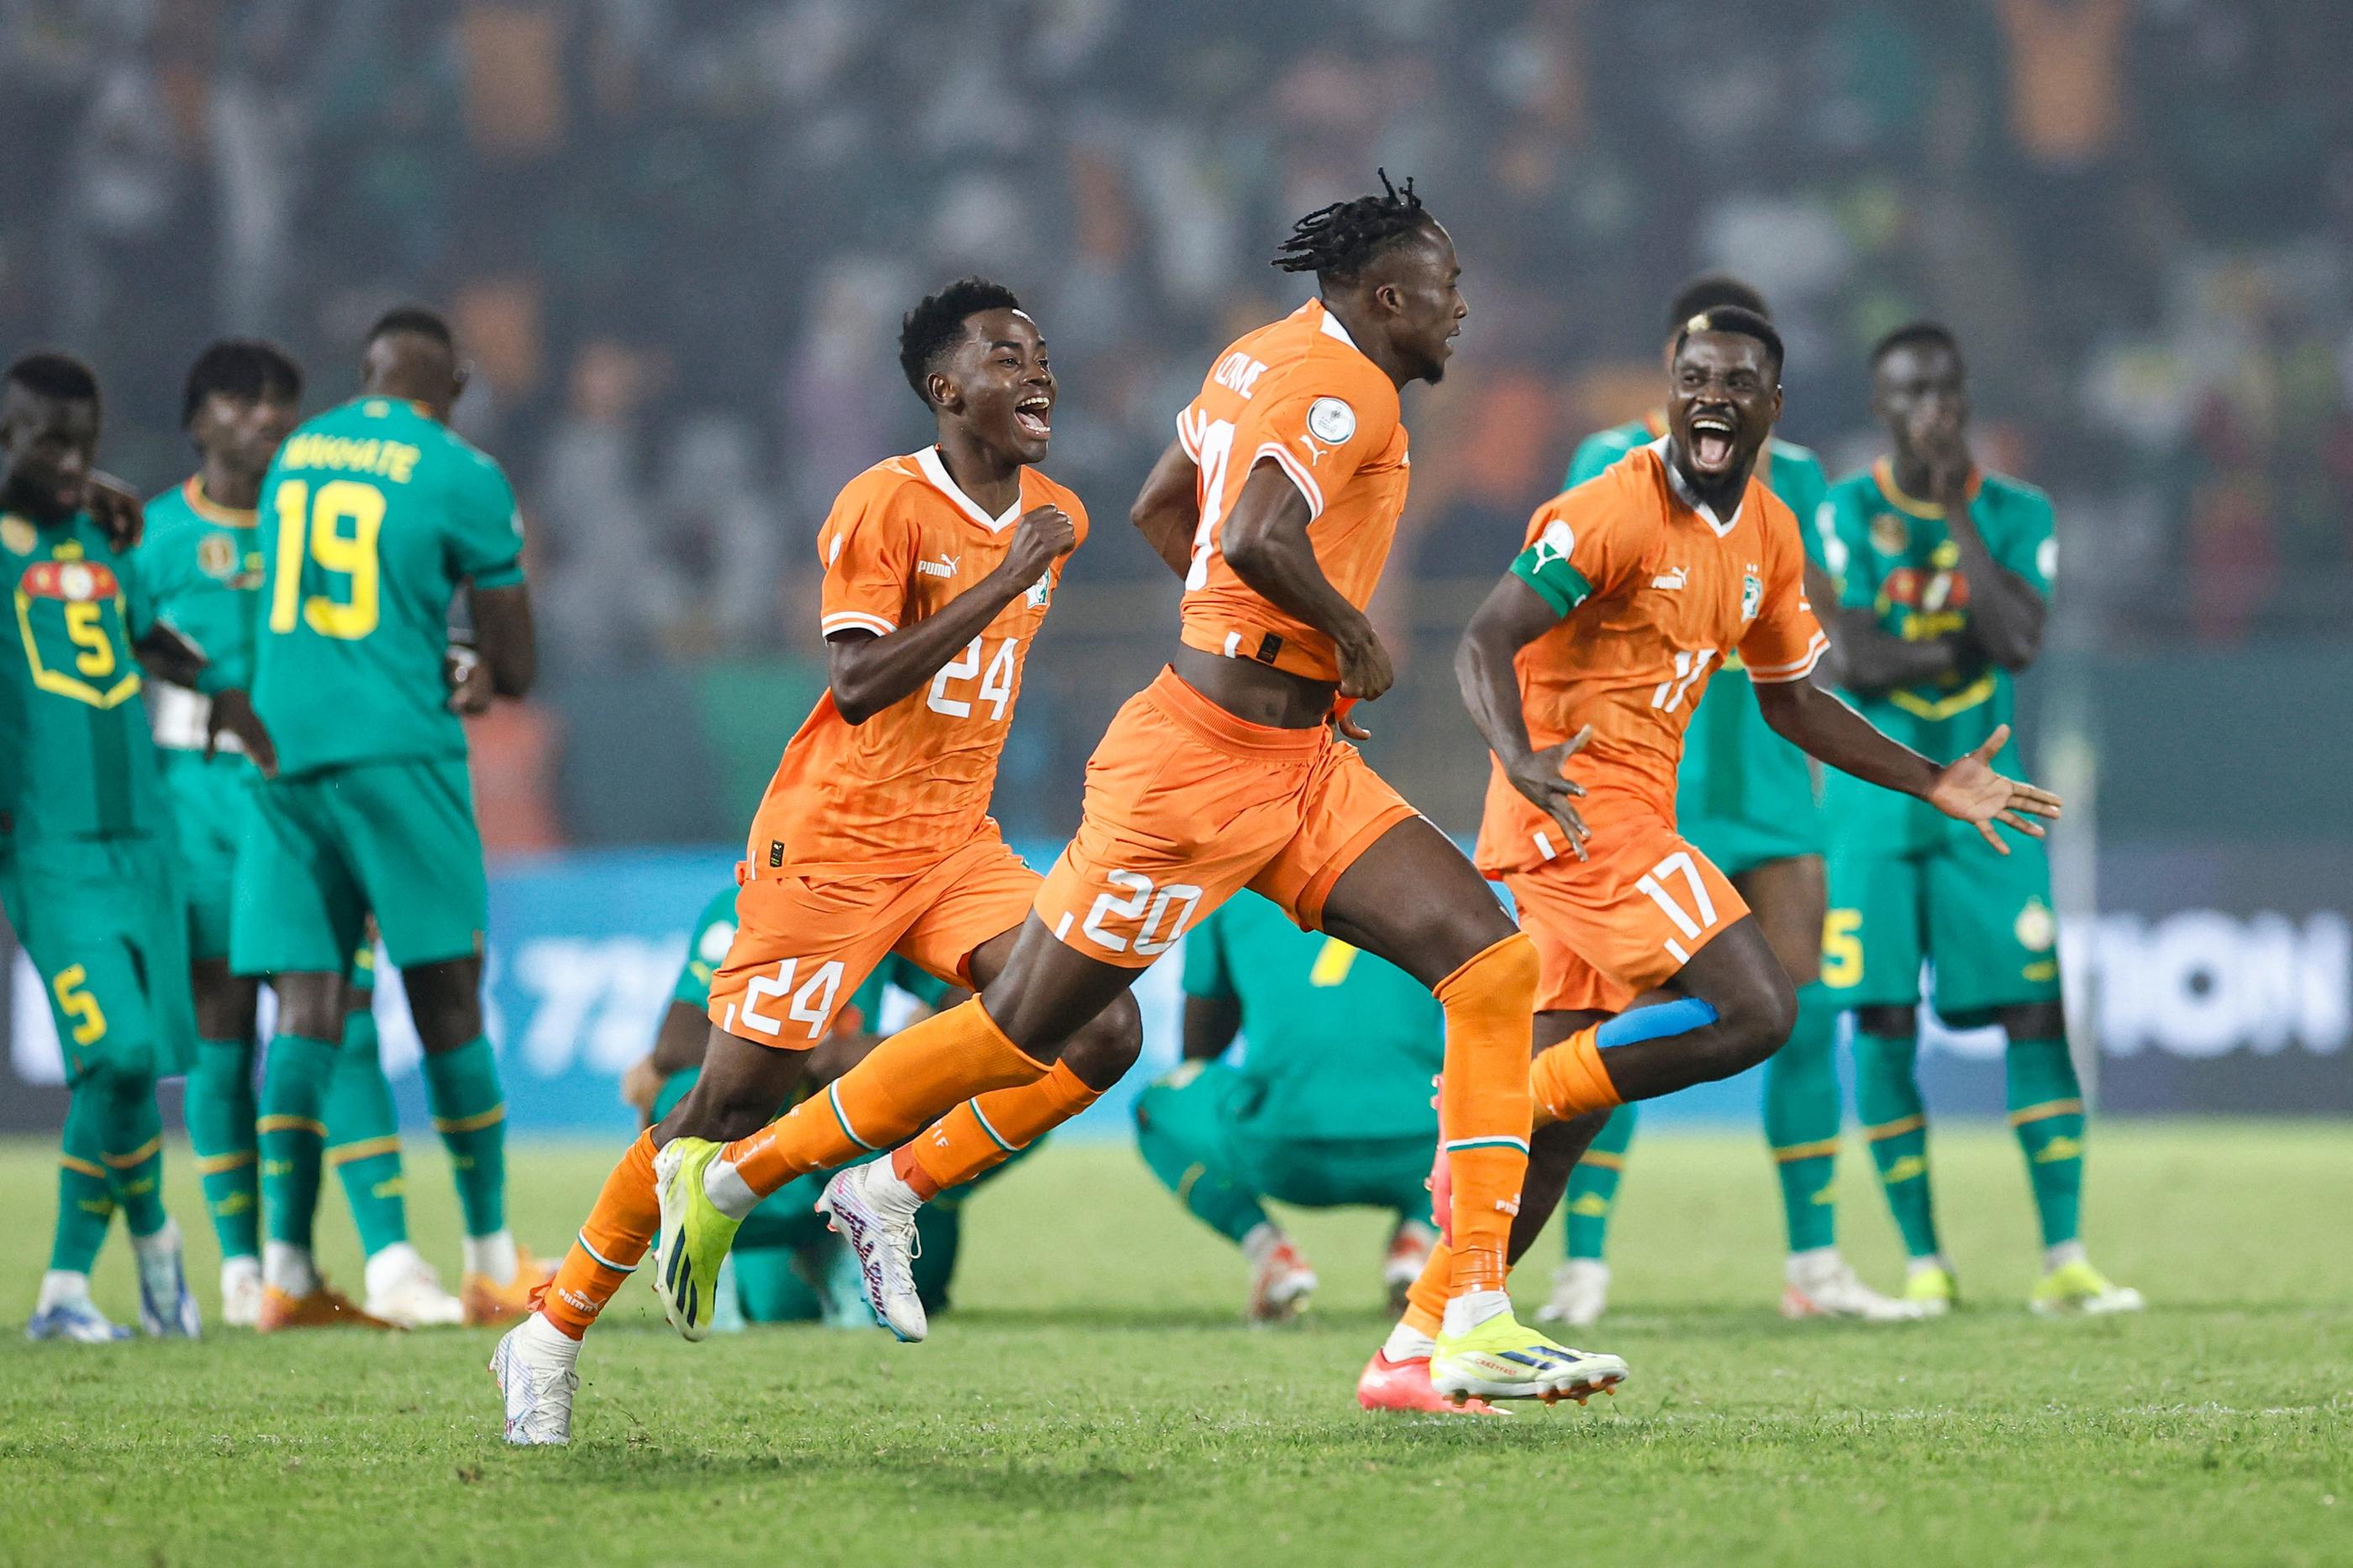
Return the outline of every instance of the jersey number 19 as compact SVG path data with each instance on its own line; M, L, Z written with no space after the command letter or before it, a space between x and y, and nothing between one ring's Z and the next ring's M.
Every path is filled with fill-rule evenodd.
M385 497L375 486L350 479L334 479L319 486L314 498L308 481L283 480L276 492L278 528L275 581L268 629L280 636L294 631L298 616L321 636L344 640L365 638L378 626L380 574L377 542L385 510ZM344 592L301 595L306 558L330 578L344 578Z

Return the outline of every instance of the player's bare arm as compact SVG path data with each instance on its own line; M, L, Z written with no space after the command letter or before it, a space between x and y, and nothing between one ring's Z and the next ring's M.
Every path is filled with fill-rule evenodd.
M1198 469L1180 441L1172 440L1153 468L1130 510L1130 521L1175 574L1183 578L1189 570L1191 548L1199 523Z
M1515 574L1506 573L1478 608L1458 645L1455 668L1465 706L1515 790L1557 822L1581 860L1590 833L1572 802L1586 794L1583 787L1563 774L1564 765L1590 738L1589 725L1569 740L1539 752L1534 749L1526 730L1514 661L1521 649L1551 629L1562 618L1553 605Z
M1970 624L1965 635L1985 658L2015 674L2028 668L2038 655L2049 606L2030 582L1995 562L1969 510L1968 481L1976 468L1968 444L1965 418L1948 414L1924 419L1915 426L1915 447L1927 465L1931 498L1943 510L1947 534L1958 551L1960 572L1970 585Z
M1185 999L1181 1030L1181 1057L1185 1061L1215 1060L1229 1047L1240 1030L1241 1010L1240 999L1230 996L1209 997L1188 994Z
M213 743L224 732L236 738L265 777L275 777L277 769L275 746L267 730L252 708L248 692L241 689L227 689L212 694L207 726L207 755L211 755ZM161 680L195 689L210 666L202 649L168 624L159 622L149 627L133 646L142 668Z
M1394 683L1393 667L1368 617L1335 588L1318 563L1307 530L1312 518L1306 498L1273 461L1262 458L1253 468L1221 533L1222 552L1238 578L1277 607L1333 637L1341 671L1339 695L1364 700L1377 699Z
M1995 773L1990 762L2009 738L2008 726L2000 727L1978 749L1944 767L1886 736L1837 698L1804 680L1757 683L1756 692L1764 717L1776 732L1821 762L1874 784L1920 798L1950 817L1973 824L1998 853L2010 853L1993 826L1998 822L2031 837L2043 837L2043 828L2033 818L2058 818L2062 803L2054 794Z
M533 622L527 584L519 583L490 589L469 584L468 595L475 632L476 648L496 696L516 700L528 693L536 678L536 658Z
M993 571L934 615L881 636L855 628L838 631L828 638L828 679L837 707L846 721L856 726L923 688L1006 607L1076 546L1075 524L1061 508L1047 504L1026 512L1018 522L1009 552Z

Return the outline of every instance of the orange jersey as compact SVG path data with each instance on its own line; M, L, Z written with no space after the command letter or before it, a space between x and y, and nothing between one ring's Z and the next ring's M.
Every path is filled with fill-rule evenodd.
M1338 593L1360 609L1368 603L1387 559L1409 484L1408 441L1397 388L1317 300L1239 340L1218 357L1198 395L1177 417L1178 438L1197 467L1199 518L1181 611L1183 642L1198 650L1256 660L1312 679L1337 680L1339 671L1333 640L1270 604L1232 573L1219 548L1219 530L1260 460L1274 461L1298 488L1310 508L1309 537L1319 565Z
M1562 621L1522 649L1514 665L1530 741L1540 751L1591 724L1594 735L1567 771L1590 791L1632 796L1671 825L1684 732L1713 670L1736 648L1753 682L1767 684L1804 679L1828 647L1805 595L1803 542L1793 513L1755 476L1726 522L1685 493L1666 462L1663 439L1630 453L1596 478L1554 498L1534 514L1512 571L1564 614ZM1556 824L1512 787L1498 763L1493 766L1476 856L1479 868L1492 876L1538 866L1564 850Z
M1011 602L924 687L854 727L842 717L828 689L786 747L754 820L746 851L756 875L779 867L851 867L872 873L925 864L953 851L982 831L1030 644L1045 616L1067 555ZM1004 559L1020 515L1040 505L1057 504L1071 517L1081 543L1087 535L1087 516L1076 495L1033 468L1023 470L1018 499L1000 516L989 516L957 488L934 447L873 466L843 488L817 538L823 571L820 627L825 636L857 628L882 635L931 616L976 585Z

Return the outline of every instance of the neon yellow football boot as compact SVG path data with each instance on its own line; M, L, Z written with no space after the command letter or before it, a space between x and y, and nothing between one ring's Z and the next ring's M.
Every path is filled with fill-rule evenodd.
M2116 1286L2085 1259L2079 1257L2045 1272L2031 1294L2029 1306L2037 1315L2095 1315L2138 1311L2146 1306L2141 1293L2133 1288Z
M1610 1392L1630 1374L1626 1363L1618 1356L1588 1352L1566 1347L1520 1324L1507 1306L1460 1335L1439 1334L1429 1368L1432 1389L1458 1405L1473 1397L1487 1399L1540 1399L1548 1405L1567 1396L1581 1405L1591 1394Z
M682 1137L673 1140L656 1154L654 1165L660 1221L655 1240L652 1287L660 1299L667 1321L688 1342L700 1342L709 1334L719 1306L719 1272L742 1222L721 1212L704 1192L705 1172L723 1146L710 1140Z
M1953 1270L1943 1258L1914 1259L1909 1267L1902 1299L1916 1305L1922 1317L1940 1317L1958 1305L1957 1281Z

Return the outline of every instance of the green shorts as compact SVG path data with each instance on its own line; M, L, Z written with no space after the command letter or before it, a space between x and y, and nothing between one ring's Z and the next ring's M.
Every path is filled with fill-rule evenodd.
M1959 1027L1980 1024L1995 1009L2057 1001L2061 987L2048 859L2041 842L2005 834L2012 853L2002 857L1974 836L1918 855L1892 854L1858 841L1835 846L1829 860L1830 909L1825 929L1821 978L1842 1008L1911 1005L1920 1001L1923 959L1933 965L1933 1002L1939 1016Z
M362 942L366 916L373 910L391 963L406 969L477 954L487 921L487 886L465 759L444 757L361 763L254 784L248 830L238 852L234 880L231 963L240 975L343 971Z
M1710 685L1686 732L1684 753L1678 771L1676 810L1678 831L1730 878L1771 861L1824 854L1827 834L1812 767L1803 753L1767 726L1747 678L1736 668L1722 671Z
M230 952L230 910L237 846L244 834L251 788L259 776L247 758L225 752L208 759L200 752L164 748L160 753L180 873L188 903L190 956L195 960L226 959Z
M1143 1090L1134 1108L1138 1121L1180 1143L1196 1162L1260 1196L1303 1207L1374 1206L1426 1221L1431 1206L1427 1185L1436 1148L1436 1122L1428 1135L1347 1140L1295 1138L1254 1110L1263 1093L1260 1084L1219 1061L1196 1067L1189 1063ZM1428 1099L1425 1083L1400 1087L1400 1093Z
M186 919L171 846L159 836L19 842L5 888L10 917L21 943L42 979L71 1082L95 1068L162 1077L186 1071L194 1060L196 1029L188 976Z

